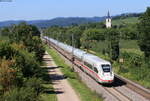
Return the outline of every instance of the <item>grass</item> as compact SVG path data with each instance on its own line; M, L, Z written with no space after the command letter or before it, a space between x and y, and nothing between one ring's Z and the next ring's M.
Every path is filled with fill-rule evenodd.
M91 91L80 79L80 78L77 73L73 72L73 70L69 67L71 66L68 66L62 58L60 58L59 54L53 49L51 49L47 47L46 48L46 49L50 55L51 55L55 62L56 62L57 66L60 66L64 68L61 68L61 70L63 73L67 78L67 79L71 85L75 90L79 96L81 100L82 101L102 101L103 99L102 97L97 95L96 93Z
M123 49L133 49L140 50L138 45L137 40L120 40L120 48Z
M8 36L1 36L0 34L0 40L8 40L9 39Z
M129 18L122 19L112 20L112 24L114 25L127 24L134 24L138 22L138 17L127 17Z
M120 49L133 49L140 50L139 46L138 45L137 40L120 40L119 46L120 44ZM110 44L106 41L98 41L100 42L92 43L92 50L97 52L101 52L101 54L103 50L108 48L108 44Z

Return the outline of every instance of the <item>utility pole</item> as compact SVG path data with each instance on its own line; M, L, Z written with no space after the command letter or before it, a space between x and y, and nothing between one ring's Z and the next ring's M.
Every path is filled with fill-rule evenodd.
M74 34L72 34L72 67L74 70Z
M57 48L58 46L59 42L58 39L59 41L59 36L57 32L56 36L57 34Z
M46 33L46 44L48 44L48 38L47 40L48 36L47 31Z

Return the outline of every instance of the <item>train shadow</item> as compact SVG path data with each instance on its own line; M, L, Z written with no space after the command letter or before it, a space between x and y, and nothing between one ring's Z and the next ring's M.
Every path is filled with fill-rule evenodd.
M118 87L126 85L127 83L123 81L116 77L115 76L114 80L115 81L110 84L101 84L102 86L107 87Z

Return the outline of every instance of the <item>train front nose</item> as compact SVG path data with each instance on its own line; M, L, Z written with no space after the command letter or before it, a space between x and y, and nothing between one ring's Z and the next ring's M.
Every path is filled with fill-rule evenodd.
M101 75L101 83L112 83L114 80L114 74L112 73L104 73L102 77Z

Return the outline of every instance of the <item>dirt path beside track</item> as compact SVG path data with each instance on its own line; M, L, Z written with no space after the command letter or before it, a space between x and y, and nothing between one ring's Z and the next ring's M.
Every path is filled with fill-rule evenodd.
M61 71L60 70L60 69L55 63L50 55L46 52L43 58L44 61L46 62L48 70L50 77L50 78L52 81L53 87L55 90L55 92L57 96L58 101L80 101L79 97L74 90L70 85L68 81L66 80L68 79L65 79Z

